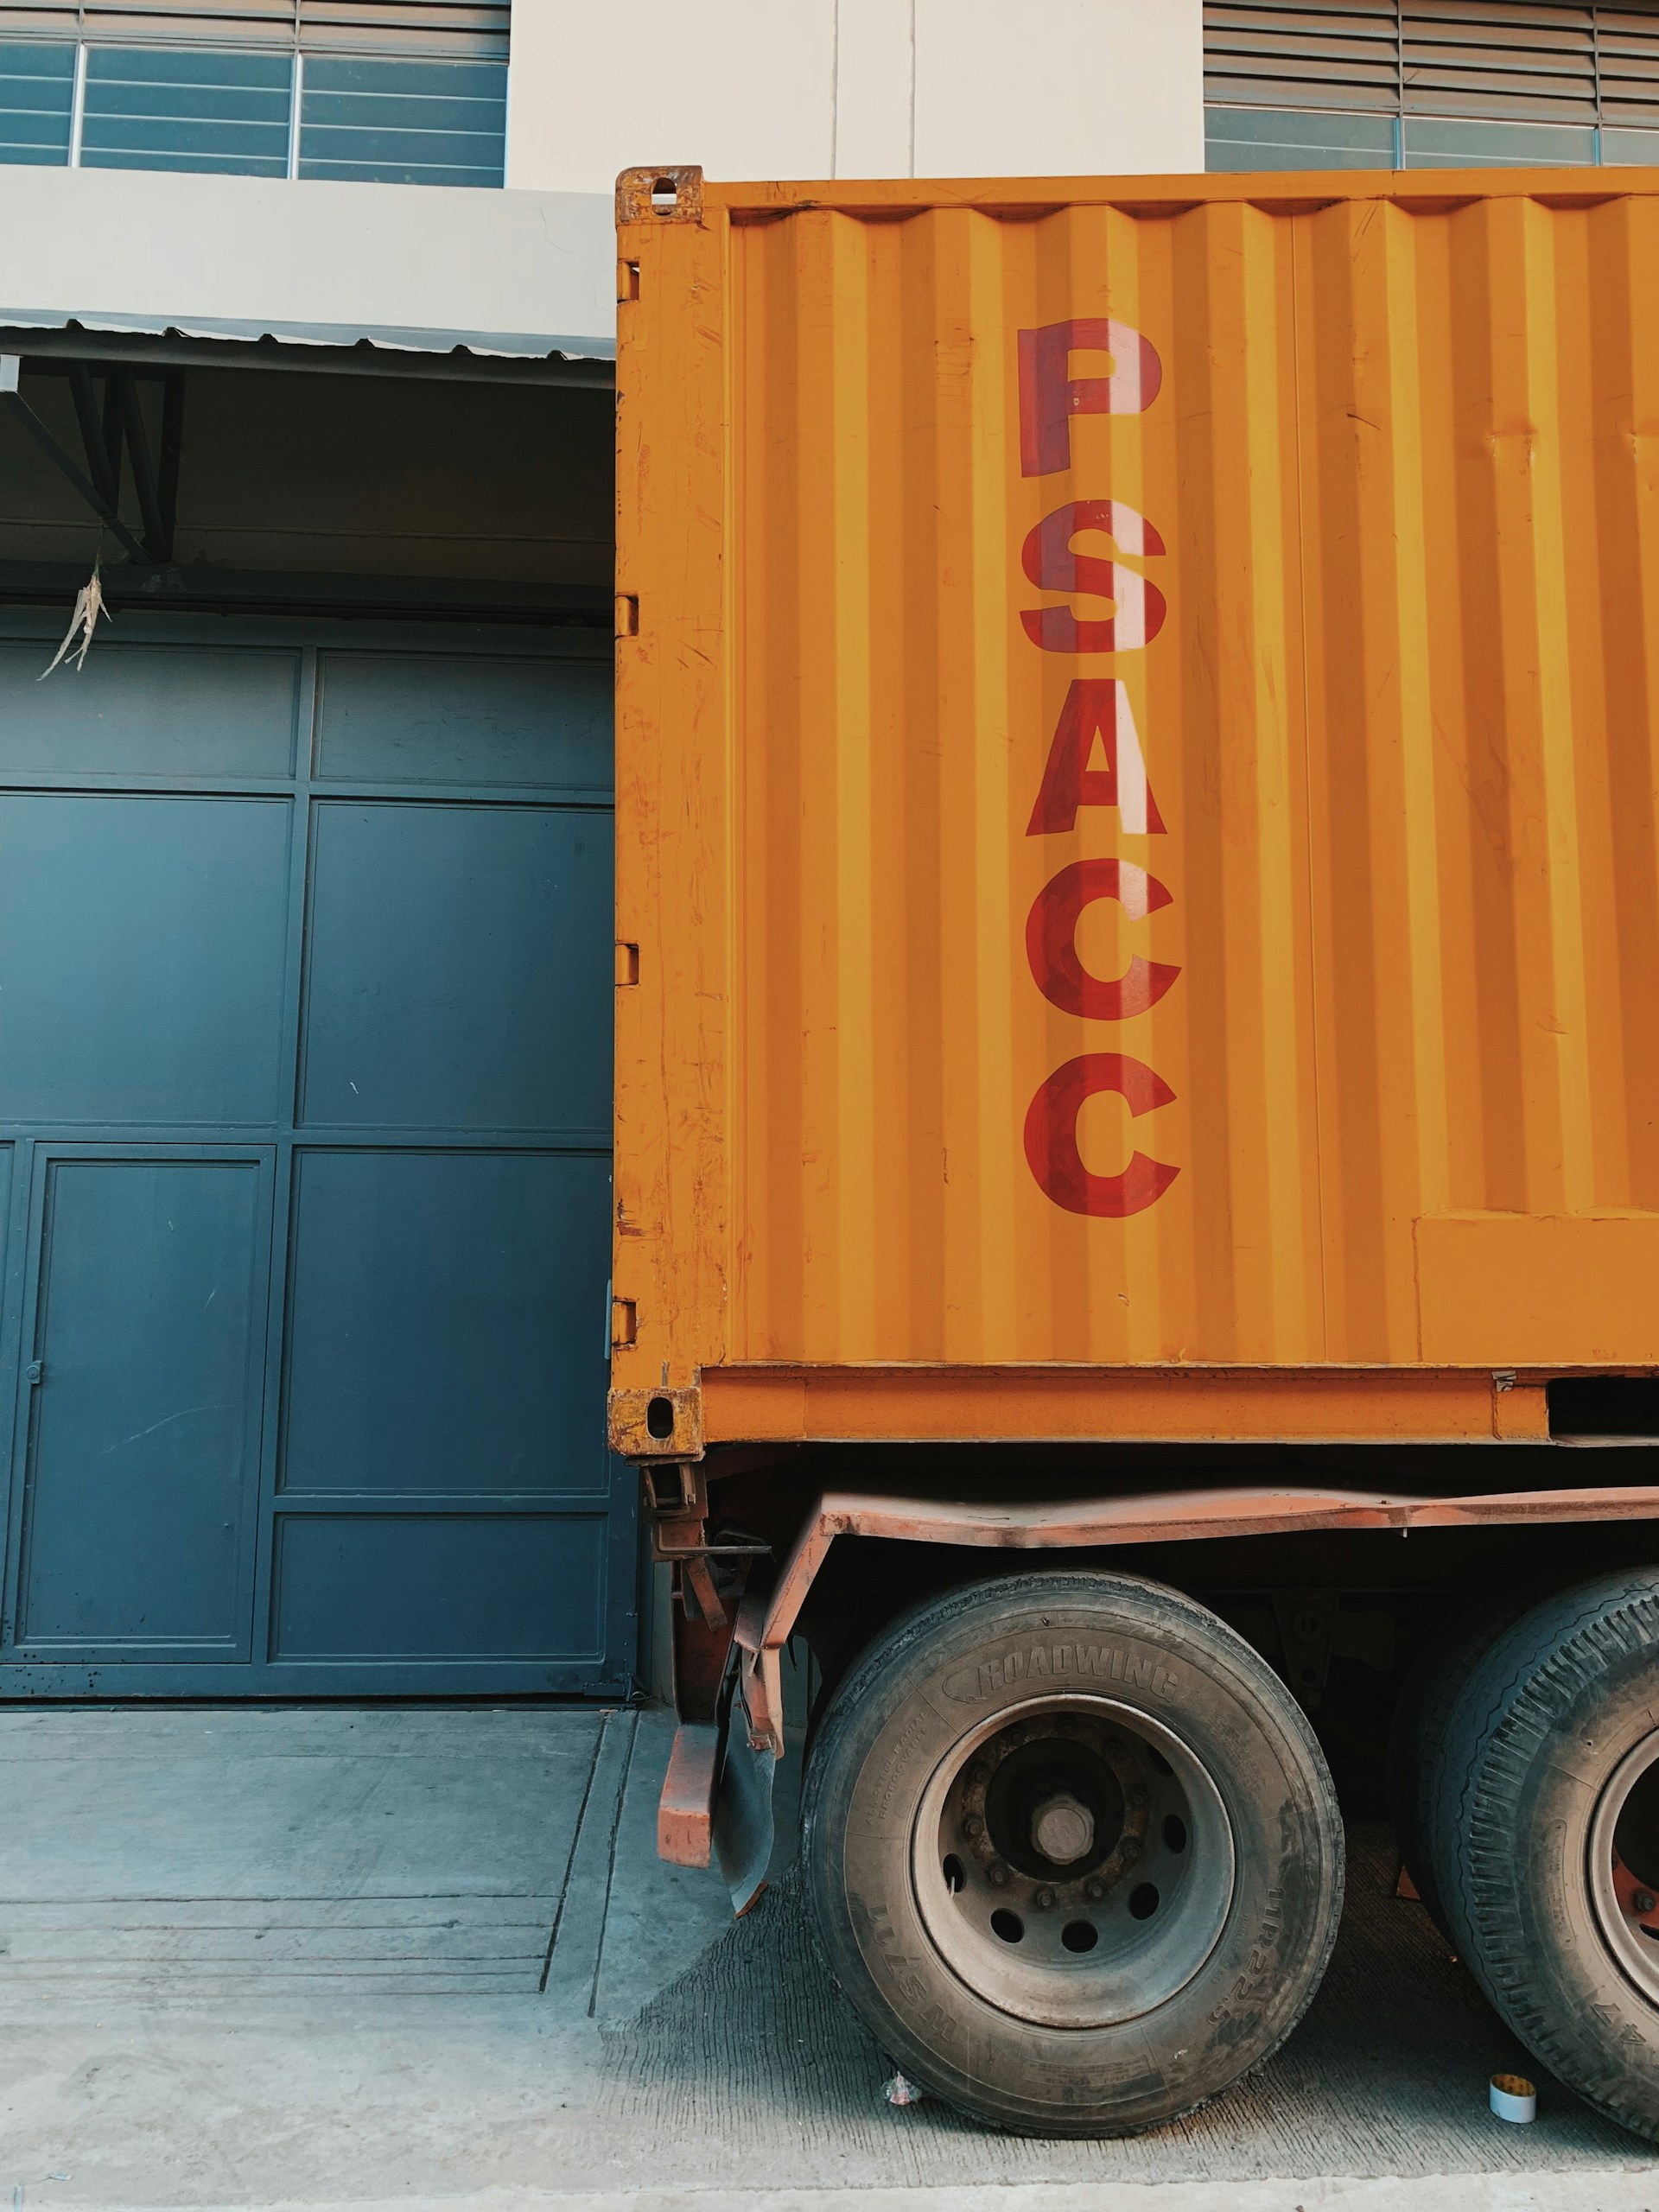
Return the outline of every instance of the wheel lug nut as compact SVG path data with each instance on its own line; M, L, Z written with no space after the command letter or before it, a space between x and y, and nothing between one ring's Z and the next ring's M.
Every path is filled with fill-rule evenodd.
M964 1819L963 1824L963 1834L971 1840L978 1838L983 1832L983 1822L978 1816L970 1815Z
M989 1769L982 1762L975 1764L969 1770L968 1779L970 1784L976 1787L983 1787L989 1780Z
M1052 1908L1056 1900L1056 1894L1052 1888L1045 1885L1038 1889L1035 1897L1035 1904L1039 1909L1046 1910Z
M986 1869L987 1877L996 1886L1005 1885L1009 1878L1009 1871L1005 1862L998 1859L992 1860Z
M1633 1894L1631 1901L1634 1910L1639 1915L1645 1915L1654 1911L1656 1899L1652 1892L1645 1890L1639 1890Z
M1091 1878L1084 1884L1084 1894L1090 1902L1097 1902L1106 1895L1106 1885L1097 1878Z
M1030 1821L1030 1838L1036 1850L1050 1861L1065 1866L1086 1857L1094 1845L1095 1822L1091 1811L1068 1791L1059 1789L1047 1797L1035 1808Z

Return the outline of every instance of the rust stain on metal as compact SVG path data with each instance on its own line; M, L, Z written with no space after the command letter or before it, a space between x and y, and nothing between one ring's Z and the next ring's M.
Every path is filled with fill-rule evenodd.
M616 220L619 227L644 221L694 223L702 220L704 173L699 166L669 164L626 169L618 177L615 188Z
M612 1389L607 1401L610 1448L620 1454L637 1459L689 1460L702 1458L704 1446L701 1390L695 1387L677 1389L666 1387L657 1389ZM613 1352L626 1347L613 1344Z

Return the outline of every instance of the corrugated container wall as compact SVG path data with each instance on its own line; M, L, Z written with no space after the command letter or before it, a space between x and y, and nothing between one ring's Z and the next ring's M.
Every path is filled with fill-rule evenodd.
M622 235L619 936L639 950L619 993L617 1297L630 1302L616 1381L686 1384L716 1363L1653 1363L1659 1356L1659 883L1655 732L1659 664L1659 175L1643 171L894 187L684 188L667 218L633 200Z

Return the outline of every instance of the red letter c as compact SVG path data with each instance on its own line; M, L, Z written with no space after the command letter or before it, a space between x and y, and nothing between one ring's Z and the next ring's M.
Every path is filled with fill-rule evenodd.
M1173 1101L1173 1091L1154 1071L1128 1055L1097 1052L1072 1058L1051 1075L1034 1096L1025 1122L1024 1141L1028 1163L1039 1186L1052 1202L1071 1212L1119 1219L1147 1209L1167 1188L1180 1171L1135 1151L1126 1169L1117 1175L1096 1175L1084 1165L1077 1141L1077 1122L1084 1101L1098 1092L1113 1091L1123 1096L1135 1116Z
M1063 1011L1095 1019L1125 1020L1146 1011L1166 992L1181 972L1177 965L1150 962L1135 953L1121 978L1103 979L1090 975L1083 966L1076 948L1076 931L1084 908L1097 898L1117 899L1133 920L1173 903L1168 889L1136 864L1108 858L1073 862L1060 871L1039 893L1027 918L1027 947L1033 976L1046 996Z

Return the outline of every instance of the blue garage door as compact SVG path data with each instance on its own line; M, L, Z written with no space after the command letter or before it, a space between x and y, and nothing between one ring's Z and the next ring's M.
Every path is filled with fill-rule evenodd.
M10 614L0 630L0 1482L6 1535L0 1695L620 1693L632 1670L638 1596L632 1483L603 1440L610 1191L611 740L609 654L574 638L119 618L79 671L37 681L53 647L50 625Z

